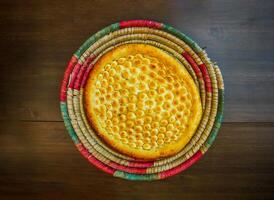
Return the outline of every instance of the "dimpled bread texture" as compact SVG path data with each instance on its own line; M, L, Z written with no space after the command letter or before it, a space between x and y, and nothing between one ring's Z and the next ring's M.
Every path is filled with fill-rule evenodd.
M114 149L121 153L138 159L149 160L153 160L173 155L180 151L189 141L195 132L201 119L202 111L201 102L198 89L191 77L182 64L161 49L149 45L141 44L127 44L115 48L104 55L100 58L91 71L86 84L84 96L84 104L88 120L93 128L102 140Z

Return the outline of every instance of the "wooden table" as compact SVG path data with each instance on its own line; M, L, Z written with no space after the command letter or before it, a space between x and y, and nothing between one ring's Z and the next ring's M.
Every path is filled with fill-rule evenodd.
M158 0L153 1L139 0L113 1L109 0L99 1L48 1L40 0L26 1L16 0L10 1L2 0L0 4L1 43L0 108L0 199L161 199L274 199L274 155L273 151L274 139L274 2L270 0L203 0L172 1ZM163 181L151 182L132 182L111 177L92 166L78 153L65 129L59 110L59 88L65 67L73 52L92 34L111 23L127 19L144 19L151 19L171 24L189 35L202 46L207 46L207 52L212 59L218 62L223 73L226 88L225 101L225 116L223 125L213 146L201 160L185 172Z

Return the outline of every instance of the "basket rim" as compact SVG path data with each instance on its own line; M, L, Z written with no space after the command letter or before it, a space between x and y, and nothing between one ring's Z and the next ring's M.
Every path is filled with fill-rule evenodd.
M187 168L201 158L201 157L207 150L215 139L221 123L223 114L224 94L223 82L219 68L215 65L213 66L218 80L218 90L220 90L219 94L218 109L215 121L216 123L210 133L209 137L206 141L206 145L195 154L182 164L180 169L171 169L174 171L169 171L169 173L163 174L146 174L142 175L138 174L134 174L112 169L108 166L101 163L87 151L84 146L80 142L71 124L70 118L67 112L66 98L63 94L67 92L66 88L68 83L69 78L74 66L77 62L81 55L85 52L92 42L94 42L92 38L101 37L103 33L110 33L112 29L115 29L131 27L141 27L158 28L165 27L165 29L169 31L176 36L184 37L189 44L196 53L200 54L204 51L190 38L176 29L166 24L161 23L148 20L130 20L128 21L124 21L113 24L103 29L95 34L91 37L76 51L68 65L67 69L65 73L61 88L60 95L60 105L62 114L65 124L72 139L81 153L85 157L96 166L102 170L113 175L118 177L123 178L134 180L156 180L166 178L170 176L174 175Z

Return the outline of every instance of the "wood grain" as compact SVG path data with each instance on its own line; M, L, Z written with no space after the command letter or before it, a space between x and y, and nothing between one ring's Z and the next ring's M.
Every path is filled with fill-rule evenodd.
M1 11L0 16L1 30L0 34L1 40L1 52L5 53L1 57L0 94L6 98L1 101L0 108L1 114L0 119L37 120L50 120L61 121L57 99L59 86L66 64L75 50L91 35L111 23L124 19L132 19L147 18L169 23L188 34L202 46L207 46L207 50L211 58L219 63L224 76L226 91L225 122L274 122L274 50L274 1L257 1L253 0L229 1L212 0L208 1L117 1L108 3L112 1L44 1L40 0L24 2L18 1L1 1L0 5Z
M104 173L92 166L78 153L61 122L27 122L14 124L1 122L0 130L1 134L0 149L1 154L0 161L0 197L7 199L27 197L26 199L86 199L90 197L97 199L186 199L256 199L260 198L265 199L273 197L274 186L273 177L273 161L274 123L263 123L259 125L255 123L224 123L221 132L213 146L201 160L185 172L164 181L146 182L135 182L118 179Z
M1 52L0 85L0 199L158 199L274 199L274 157L273 153L274 139L274 3L270 0L208 0L204 1L198 0L173 1L157 0L152 1L138 0L103 0L84 1L60 0L50 1L42 0L14 1L1 0L0 5L0 48ZM164 181L150 182L131 182L111 177L92 166L78 153L64 127L59 110L59 88L66 65L74 51L91 35L111 23L129 19L150 19L170 24L189 35L202 46L206 46L209 56L220 65L225 81L225 122L216 141L210 150L199 162L183 173Z

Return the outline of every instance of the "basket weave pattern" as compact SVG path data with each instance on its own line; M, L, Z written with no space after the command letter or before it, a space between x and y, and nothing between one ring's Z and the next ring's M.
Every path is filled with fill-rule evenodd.
M217 134L221 124L223 114L224 94L224 88L222 76L218 66L211 61L207 56L206 52L201 48L190 38L184 34L170 26L165 24L147 20L131 20L113 24L96 33L85 42L72 57L65 72L61 87L60 96L60 102L61 110L65 125L73 141L80 152L85 157L94 165L100 169L114 176L132 180L154 180L163 179L174 175L186 169L202 157L212 144ZM203 110L203 115L199 125L194 135L189 142L180 152L173 156L153 161L146 162L126 156L109 148L97 135L89 124L84 111L83 102L83 96L85 84L88 76L94 65L101 56L112 49L121 45L130 43L149 44L165 51L180 61L188 71L199 89Z

